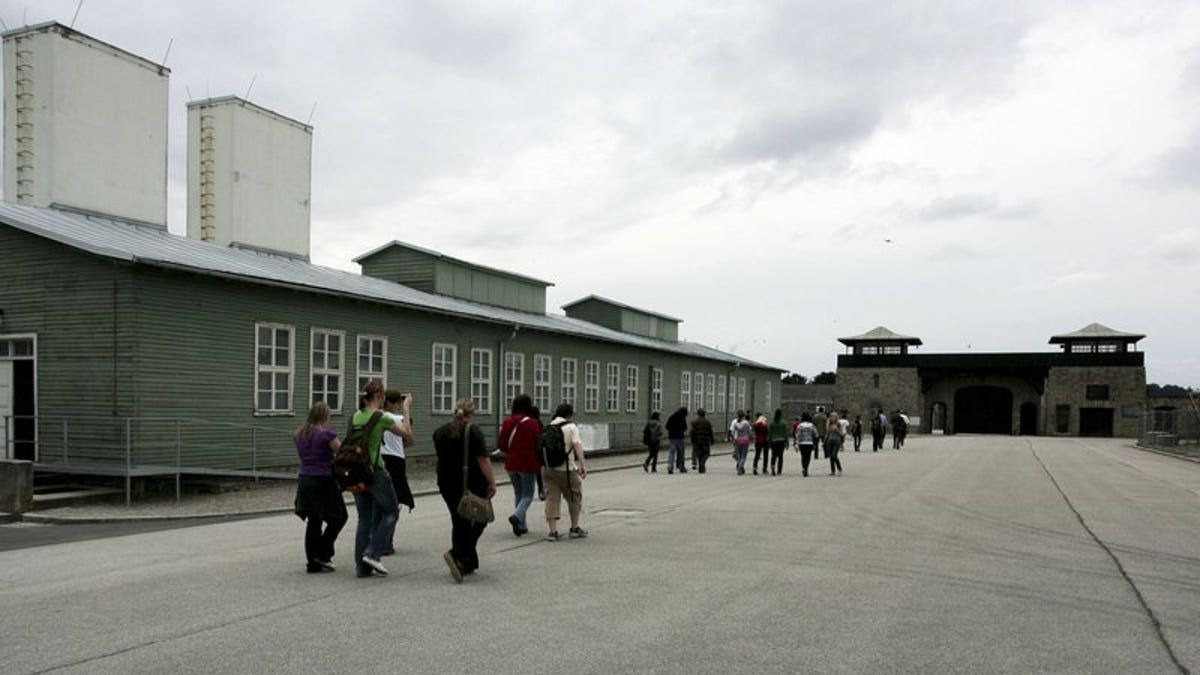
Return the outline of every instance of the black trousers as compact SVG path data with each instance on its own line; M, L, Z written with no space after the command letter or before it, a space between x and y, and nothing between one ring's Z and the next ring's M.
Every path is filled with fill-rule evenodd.
M643 465L656 471L657 465L657 461L660 448L660 444L647 445L648 449L648 455Z
M772 441L770 446L771 460L771 471L774 476L782 473L784 453L787 444L786 441Z
M479 566L479 560L477 552L477 543L488 524L476 524L459 517L456 511L458 503L462 497L461 493L450 495L443 491L442 496L447 506L452 521L451 542L452 540L451 555L458 563L464 573L474 572Z
M330 561L334 555L334 543L347 521L347 514L343 511L340 519L326 522L314 515L308 516L306 520L305 547L306 557L310 565L317 561Z
M697 464L697 471L700 473L706 473L706 465L711 453L711 449L710 445L702 443L693 443L693 456Z
M804 475L807 475L808 470L813 454L813 445L800 445L799 449L801 457L802 469Z
M876 451L883 448L883 440L884 436L882 431L872 431L872 437L873 443L872 450Z
M755 442L755 452L753 466L757 473L760 456L762 459L762 470L764 474L768 471L769 453L769 445L766 443L761 443Z

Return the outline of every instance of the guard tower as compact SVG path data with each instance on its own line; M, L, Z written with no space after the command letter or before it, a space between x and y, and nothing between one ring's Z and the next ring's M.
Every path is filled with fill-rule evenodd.
M910 346L919 346L923 344L920 338L898 334L885 327L879 326L861 335L839 338L839 342L846 344L848 354L865 356L886 355L908 355Z

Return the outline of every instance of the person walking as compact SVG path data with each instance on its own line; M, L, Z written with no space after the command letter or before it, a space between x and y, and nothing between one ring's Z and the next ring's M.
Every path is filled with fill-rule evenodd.
M372 481L368 488L353 493L358 520L356 528L355 549L356 573L357 577L367 577L374 574L387 575L388 571L379 559L390 546L390 533L394 530L399 508L393 483L381 457L382 434L386 429L400 436L405 432L391 415L382 410L385 400L385 394L381 385L374 381L369 381L364 388L360 401L364 406L351 416L351 430L365 430L370 426L367 436L367 446L370 465L373 469Z
M402 434L395 434L385 428L382 440L381 455L392 482L398 504L409 507L410 513L415 507L415 500L407 480L406 463L406 445L410 447L416 442L412 432L409 412L411 404L411 395L389 388L385 393L384 410L394 418L400 426ZM382 554L387 556L395 553L394 536L399 514L398 510L397 519L385 536L386 548Z
M872 450L874 453L883 448L883 429L880 411L877 411L872 414L870 425L873 443Z
M436 456L437 486L451 517L451 548L442 555L455 582L462 583L464 576L476 572L480 566L476 544L488 524L469 521L458 515L457 508L465 490L470 490L473 494L490 499L496 494L496 484L491 459L482 430L475 422L475 405L470 399L461 399L456 403L452 420L435 430L433 440ZM466 474L464 483L464 460Z
M802 475L807 477L810 464L819 433L812 421L812 417L808 412L804 412L794 435L797 451L801 455Z
M324 401L318 401L310 409L304 425L296 432L294 439L300 462L294 509L295 514L307 523L304 543L307 573L330 572L336 570L333 561L335 540L349 518L340 489L333 478L332 465L333 456L341 445L334 430L328 428L330 409Z
M672 474L677 468L680 473L688 473L685 464L685 440L688 427L687 418L688 411L686 407L681 407L670 416L665 425L667 433L669 447L668 454L668 474Z
M830 475L840 475L842 472L842 465L839 458L839 452L845 437L845 433L838 421L838 414L835 412L831 412L828 419L827 432L825 438L825 451L830 463L831 470Z
M643 430L643 443L647 446L648 454L643 466L644 472L657 472L657 460L662 438L665 431L660 419L660 413L657 411L653 411Z
M894 449L902 449L907 435L909 420L908 416L901 409L893 417L893 433Z
M535 405L532 407L530 415L533 423L535 423L539 439L544 428L540 414L540 408ZM539 501L546 501L544 484L541 470L535 472L537 489L537 493Z
M826 435L828 419L824 411L824 407L818 406L816 414L813 417L813 423L818 431L818 439L814 449L814 458L819 459L820 457L821 446Z
M706 464L710 455L711 447L715 439L712 423L707 419L705 410L701 407L697 412L697 416L692 422L689 433L692 446L692 452L697 464L697 472L702 474L706 473Z
M746 418L745 410L738 410L736 416L730 427L730 434L733 441L737 475L745 475L744 467L753 433L751 423Z
M753 425L755 453L754 457L753 472L755 476L759 474L758 468L760 455L762 459L762 475L767 476L769 456L769 424L765 415L756 412Z
M546 540L556 542L561 538L558 527L562 499L566 499L570 521L569 537L573 539L585 538L589 533L581 527L582 499L582 481L586 478L587 472L583 445L576 425L573 420L574 410L570 403L562 403L556 409L554 418L545 433L550 434L554 433L561 434L561 441L566 454L566 461L558 467L543 466L543 474L547 489L547 499L545 514L549 530Z
M505 455L505 468L514 491L514 513L508 517L514 536L521 536L528 533L527 520L527 511L533 500L536 484L536 476L541 470L536 454L540 428L531 415L533 409L531 396L520 394L512 400L511 413L502 423L497 440L497 448Z
M854 422L850 425L850 430L854 443L854 452L859 452L863 436L863 427L861 417L861 415L856 415Z
M782 474L784 452L788 445L789 431L789 424L784 420L782 409L776 409L773 420L769 426L768 433L770 448L770 469L772 477Z

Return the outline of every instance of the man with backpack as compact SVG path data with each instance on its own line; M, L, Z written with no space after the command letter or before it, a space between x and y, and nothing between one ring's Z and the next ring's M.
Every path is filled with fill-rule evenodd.
M687 415L688 411L686 407L681 407L670 416L665 425L667 433L669 447L668 452L668 474L672 474L676 469L681 473L688 473L685 464L685 440L688 429Z
M583 445L576 425L573 421L574 407L568 403L561 403L556 409L554 419L543 431L539 441L539 455L543 468L542 473L546 487L545 514L549 530L546 541L557 542L561 537L557 527L560 517L561 499L566 498L571 526L568 533L571 539L585 538L589 533L580 526L582 507L582 482L587 474Z
M648 454L643 466L644 472L657 472L657 461L664 429L663 425L660 421L660 413L657 411L653 411L643 430L643 444L647 446Z

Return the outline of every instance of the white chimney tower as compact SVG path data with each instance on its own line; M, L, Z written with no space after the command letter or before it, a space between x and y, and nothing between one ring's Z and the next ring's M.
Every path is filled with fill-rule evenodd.
M59 206L106 214L165 227L167 216L168 69L52 21L3 33L4 99L4 199L39 206Z
M310 250L310 210L312 127L233 96L190 102L188 108L187 237L194 239L308 258Z

